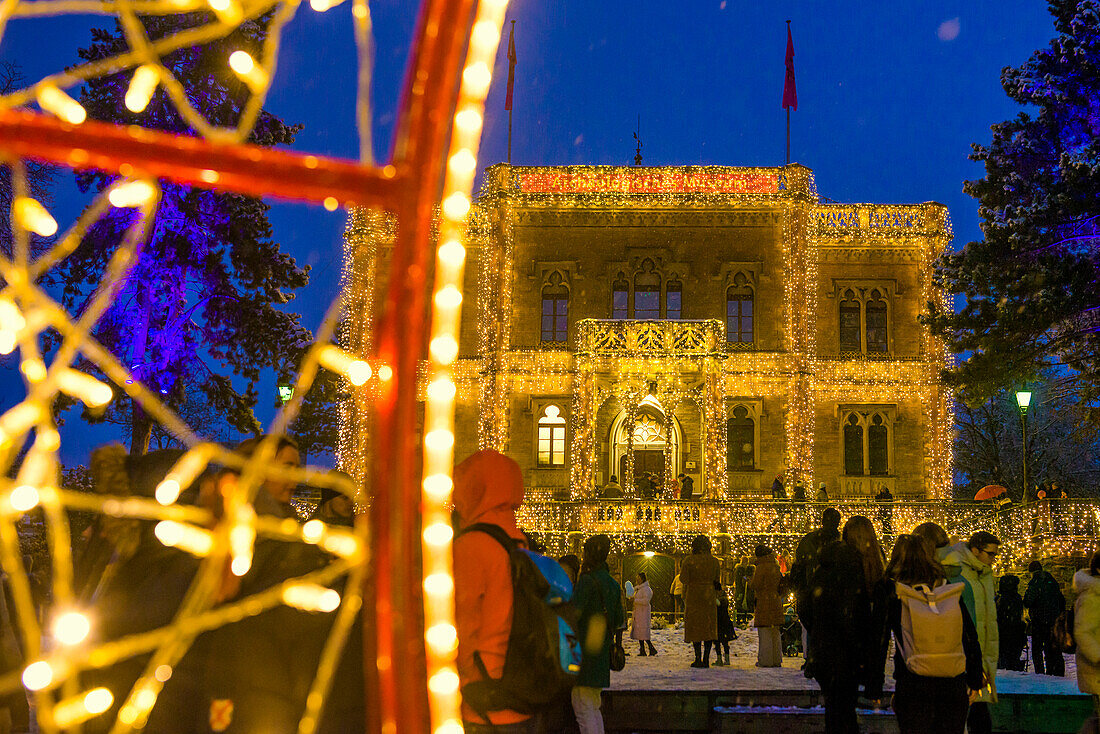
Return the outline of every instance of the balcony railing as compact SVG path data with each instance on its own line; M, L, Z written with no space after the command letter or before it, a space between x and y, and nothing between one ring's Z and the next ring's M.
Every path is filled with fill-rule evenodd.
M723 502L620 499L610 500L552 500L547 490L522 505L517 518L521 527L537 535L557 555L573 551L570 538L599 533L610 534L619 552L648 551L688 553L694 535L708 534L720 555L750 554L757 543L764 543L791 559L798 539L818 525L823 507L836 507L844 518L860 515L870 518L888 554L897 536L926 521L938 522L950 535L965 539L978 530L993 532L1003 543L998 559L1001 570L1022 566L1034 558L1091 554L1100 539L1100 500L1050 500L1004 508L990 502L915 500L881 502L866 498L842 498L828 503L757 500Z
M726 345L725 326L721 320L713 319L692 321L674 320L613 320L585 319L577 322L577 353L604 356L660 356L667 355L690 356L702 356L721 353Z

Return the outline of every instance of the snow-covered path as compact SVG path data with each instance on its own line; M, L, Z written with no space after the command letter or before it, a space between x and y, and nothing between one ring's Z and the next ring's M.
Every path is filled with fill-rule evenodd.
M684 642L682 629L653 629L653 642L659 653L656 657L638 657L637 641L623 639L628 655L626 669L611 675L611 690L662 690L675 691L700 690L780 691L819 690L816 681L805 678L801 670L802 657L785 657L781 668L756 668L757 634L754 629L738 630L739 638L730 642L730 667L713 667L706 669L690 668L694 655L691 645ZM1061 678L1024 672L997 671L997 688L1003 694L1081 695L1077 688L1073 656L1066 655L1066 677ZM892 652L886 664L886 689L894 689Z

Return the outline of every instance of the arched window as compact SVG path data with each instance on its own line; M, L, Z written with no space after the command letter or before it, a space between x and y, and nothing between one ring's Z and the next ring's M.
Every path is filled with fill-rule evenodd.
M627 319L629 316L629 283L621 271L612 285L612 319Z
M646 319L660 319L660 303L661 281L660 275L654 271L654 263L647 258L642 264L639 272L635 274L634 291L634 318L639 320Z
M567 341L568 320L568 290L560 273L553 272L542 290L542 315L541 338L542 342L557 343L563 343Z
M889 475L888 428L880 414L875 414L871 419L868 429L869 463L869 475Z
M755 467L755 425L752 417L745 406L737 406L728 420L727 425L727 471L752 471Z
M871 291L870 297L866 304L866 341L868 353L884 353L888 351L887 305L881 296L880 291L876 289Z
M754 340L754 292L746 277L743 273L738 273L734 280L734 284L727 290L727 342L737 344L751 344Z
M677 320L681 319L682 309L682 282L676 279L667 281L666 286L666 319Z
M844 298L840 303L840 351L862 353L861 339L861 305L853 291L849 289L844 294Z
M547 405L538 422L537 465L541 467L556 467L565 465L566 420L561 417L559 408L555 405Z
M864 444L863 437L864 431L858 416L853 413L848 418L843 430L844 440L844 458L845 474L859 476L864 474Z

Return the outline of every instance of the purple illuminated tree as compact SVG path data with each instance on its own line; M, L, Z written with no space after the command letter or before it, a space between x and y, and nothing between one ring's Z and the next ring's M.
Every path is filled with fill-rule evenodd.
M1072 377L1083 398L1100 396L1100 178L1100 5L1094 0L1049 0L1057 36L1019 68L1005 67L1000 81L1009 97L1028 108L1013 119L993 125L991 142L975 146L971 159L985 163L986 177L966 183L964 190L978 200L984 238L942 258L936 277L949 291L965 295L966 303L958 313L932 308L931 325L955 351L966 356L949 376L973 406L1038 375L1052 365L1060 378Z
M273 241L267 205L255 198L163 183L164 194L149 241L110 310L96 327L95 335L129 366L135 378L161 393L170 405L196 415L215 416L244 434L259 431L254 413L261 376L290 377L312 335L299 322L299 315L283 310L308 280L308 267L301 267ZM265 18L247 21L227 38L208 45L176 51L162 59L185 87L192 102L214 125L234 125L250 92L227 67L229 53L242 47L257 54L265 34ZM56 273L64 304L77 314L84 307L135 212L131 210L114 210L100 221ZM131 71L88 81L80 96L90 118L160 129L183 135L194 135L161 89L143 112L134 115L123 104ZM131 453L146 452L154 423L139 405L123 398L113 404L106 418L129 426ZM249 139L262 145L289 145L299 129L264 111ZM83 60L102 59L127 50L126 40L117 30L94 29L92 44L78 52ZM142 18L151 40L211 20L210 16L199 14ZM112 179L100 171L77 174L80 188L102 190Z

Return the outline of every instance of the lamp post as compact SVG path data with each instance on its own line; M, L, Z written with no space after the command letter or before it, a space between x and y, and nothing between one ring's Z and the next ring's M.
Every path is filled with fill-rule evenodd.
M1029 408L1032 392L1023 390L1015 393L1016 402L1017 402L1021 418L1022 434L1022 480L1023 492L1021 501L1027 502L1027 486L1028 482L1027 467L1027 413Z

